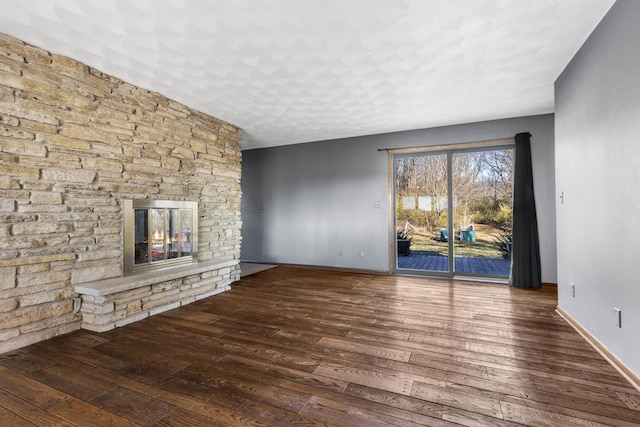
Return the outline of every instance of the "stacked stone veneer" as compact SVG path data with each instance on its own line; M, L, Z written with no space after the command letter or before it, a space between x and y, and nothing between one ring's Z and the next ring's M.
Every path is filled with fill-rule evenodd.
M154 93L134 86L69 58L53 54L0 33L0 353L79 328L83 324L94 329L105 330L222 290L239 277L241 172L240 129ZM97 298L83 300L74 287L100 285L101 281L122 278L122 199L196 200L199 204L199 266L210 266L210 270L189 274L166 281L153 280L140 288ZM98 313L103 323L96 327L94 321Z

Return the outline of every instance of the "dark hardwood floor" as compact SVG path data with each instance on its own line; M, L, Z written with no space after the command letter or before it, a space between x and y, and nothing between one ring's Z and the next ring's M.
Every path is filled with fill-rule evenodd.
M234 426L263 425L292 426L427 426L480 425L497 426L640 425L640 394L553 311L557 303L555 286L536 291L522 291L499 285L279 267L241 279L230 291L104 334L79 331L0 356L0 426L126 426Z

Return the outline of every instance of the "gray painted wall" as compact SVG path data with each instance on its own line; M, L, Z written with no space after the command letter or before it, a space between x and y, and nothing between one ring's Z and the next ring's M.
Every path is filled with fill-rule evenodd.
M376 150L382 148L415 147L505 138L514 136L517 132L528 131L532 134L532 153L542 259L542 280L556 283L554 144L553 115L541 115L404 132L243 151L242 198L243 238L241 259L249 261L340 267L388 271L388 239L389 215L387 154ZM374 201L381 201L381 209L374 208Z
M640 200L636 193L640 185L640 50L639 1L618 0L556 82L556 186L558 193L564 192L564 204L557 204L559 305L636 373L640 375L640 282L635 268L640 257ZM614 325L614 306L622 309L622 329ZM576 286L576 296L571 298L570 285L573 281Z

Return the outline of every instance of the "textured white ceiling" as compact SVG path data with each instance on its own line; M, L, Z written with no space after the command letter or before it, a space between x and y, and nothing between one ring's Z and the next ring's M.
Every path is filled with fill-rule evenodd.
M136 85L149 89L243 128L243 148L247 149L553 112L553 82L614 2L611 0L0 0L0 31L50 51L66 55Z

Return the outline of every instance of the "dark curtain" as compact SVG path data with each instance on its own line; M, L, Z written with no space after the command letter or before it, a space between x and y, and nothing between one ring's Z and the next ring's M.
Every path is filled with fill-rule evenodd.
M541 288L541 270L538 231L533 182L532 166L529 133L520 133L515 136L515 155L513 209L512 255L510 284L515 288L536 289Z

